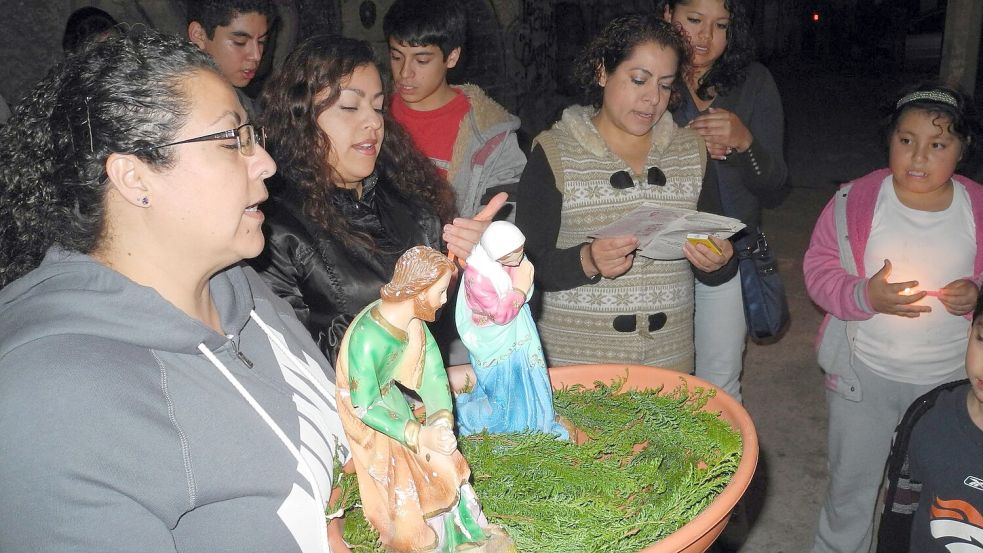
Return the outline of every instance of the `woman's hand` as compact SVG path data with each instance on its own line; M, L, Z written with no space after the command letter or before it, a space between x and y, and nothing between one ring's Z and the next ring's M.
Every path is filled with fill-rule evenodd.
M923 291L909 295L902 294L903 290L916 288L918 281L909 281L897 283L887 282L892 268L890 261L886 259L882 268L868 280L868 295L871 306L876 312L912 318L916 318L922 313L931 311L931 307L914 303L926 297L926 292Z
M447 245L448 251L458 258L464 260L470 255L474 247L479 241L483 233L493 219L495 215L508 200L508 193L501 192L492 198L484 208L473 218L456 217L451 224L445 225L443 229L443 240Z
M686 126L695 130L706 140L708 151L713 159L723 159L734 150L741 152L747 151L753 141L753 137L751 133L737 115L727 110L718 108L710 108L707 113L696 117Z
M727 156L733 152L734 149L724 144L719 144L708 142L706 142L707 151L711 159L720 160L724 160Z
M974 309L979 292L977 286L971 281L967 279L959 279L948 284L940 290L938 298L948 312L954 315L961 316L970 312Z
M439 420L430 425L422 425L418 439L418 443L421 449L425 448L444 455L450 455L457 447L457 440L452 431L443 420Z
M721 250L721 254L717 254L704 244L694 244L687 241L683 245L683 252L686 258L698 269L704 272L713 272L721 268L728 263L734 254L733 244L728 240L721 239L714 236L709 236L709 239Z
M596 239L584 246L581 257L585 275L601 274L605 278L613 279L627 272L633 266L634 252L638 247L638 240L635 236L624 237L604 238Z

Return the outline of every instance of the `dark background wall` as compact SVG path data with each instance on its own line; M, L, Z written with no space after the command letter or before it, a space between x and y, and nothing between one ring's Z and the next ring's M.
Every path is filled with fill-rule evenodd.
M555 121L562 107L576 100L576 92L570 82L570 64L584 44L612 16L626 12L654 10L658 0L460 0L469 10L469 34L462 63L451 75L452 82L474 82L522 119L524 131L530 136ZM759 57L770 63L790 63L797 59L826 59L833 64L844 64L863 54L857 47L872 36L888 32L883 17L871 19L869 7L885 3L895 9L899 22L945 2L937 0L746 0L752 16ZM89 5L101 8L120 21L154 26L168 32L184 34L184 0L0 0L0 93L13 104L53 65L62 58L60 43L65 21L73 10ZM381 21L392 0L275 0L281 15L275 45L267 57L267 69L281 61L295 41L319 32L338 33L371 41L384 61L385 48ZM262 84L260 77L250 91L255 93ZM813 14L819 14L820 21L813 21Z

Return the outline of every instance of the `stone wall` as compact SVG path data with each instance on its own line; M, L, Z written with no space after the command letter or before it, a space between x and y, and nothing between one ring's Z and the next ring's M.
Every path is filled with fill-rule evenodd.
M0 92L11 104L21 98L48 70L51 66L63 59L61 44L65 23L72 12L86 6L93 6L105 11L121 22L150 25L169 32L181 32L184 27L184 7L176 0L0 0L0 76Z
M626 12L654 10L658 0L460 0L469 12L469 34L461 64L450 76L452 82L472 82L484 88L489 94L522 119L526 139L553 123L564 106L575 101L576 93L570 78L571 63L589 38L612 16ZM64 22L73 10L89 5L101 8L125 23L151 25L169 32L185 33L183 2L195 0L0 0L0 14L4 14L0 43L0 93L10 101L16 101L62 56L60 45ZM267 70L281 62L292 45L302 38L320 32L337 33L370 41L384 62L387 56L381 21L393 0L274 0L281 15L274 44L265 63ZM755 22L760 54L767 59L797 50L807 0L748 0ZM262 83L262 74L248 92L256 94ZM847 4L856 0L834 0L835 4Z

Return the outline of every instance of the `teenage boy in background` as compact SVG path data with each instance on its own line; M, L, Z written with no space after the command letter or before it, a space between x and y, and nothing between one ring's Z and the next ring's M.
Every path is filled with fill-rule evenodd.
M392 105L392 115L409 132L418 148L429 157L446 177L455 191L459 217L472 217L498 192L507 191L514 199L514 189L527 160L519 147L515 133L521 122L474 85L450 86L447 80L447 72L458 64L466 34L467 16L455 0L397 0L384 16L383 29L390 48L390 60L395 89ZM510 220L514 219L514 204L501 211Z
M269 30L274 18L273 8L270 0L189 0L187 4L188 39L211 56L218 66L220 71L232 84L251 121L257 116L253 100L241 90L252 81L260 64L267 43Z

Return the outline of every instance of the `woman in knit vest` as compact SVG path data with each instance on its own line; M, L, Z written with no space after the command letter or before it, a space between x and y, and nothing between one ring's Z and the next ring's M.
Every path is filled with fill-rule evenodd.
M538 136L519 185L516 222L527 238L526 249L537 268L536 276L544 297L539 330L551 366L585 363L637 363L689 372L693 370L693 271L711 272L723 267L734 252L728 241L713 239L724 254L718 256L705 246L684 245L680 260L660 261L634 256L639 243L633 236L590 240L589 235L646 202L695 210L708 155L703 139L694 131L677 128L667 110L674 101L673 83L681 78L689 58L687 41L677 30L655 15L628 15L613 19L587 48L574 70L589 105L568 107L554 127Z

